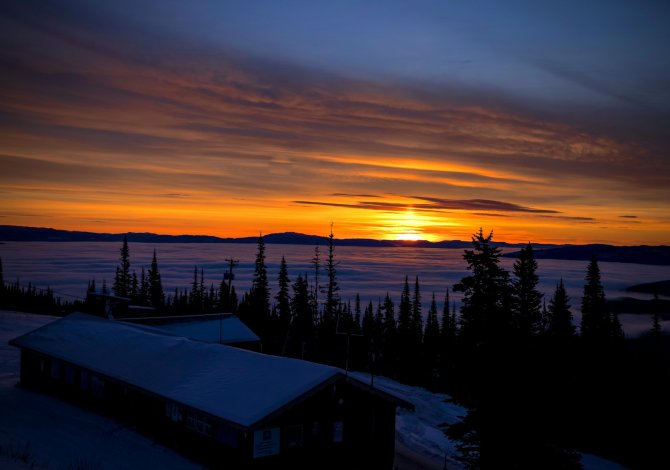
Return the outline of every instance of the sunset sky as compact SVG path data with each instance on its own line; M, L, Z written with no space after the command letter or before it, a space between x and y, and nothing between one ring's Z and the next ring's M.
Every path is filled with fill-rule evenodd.
M37 1L9 0L0 5L0 224L105 232L147 231L169 234L205 234L229 237L288 231L327 235L333 222L335 236L389 239L467 239L478 227L495 230L497 240L571 243L670 244L670 2L647 0L481 1L191 0Z

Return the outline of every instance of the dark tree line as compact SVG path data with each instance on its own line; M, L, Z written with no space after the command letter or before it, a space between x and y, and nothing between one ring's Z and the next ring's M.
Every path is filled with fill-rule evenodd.
M405 278L396 304L390 294L362 306L358 294L353 303L340 299L332 229L324 262L316 247L311 270L290 280L287 261L282 257L276 279L277 291L271 292L263 237L259 235L252 286L238 301L231 277L206 286L203 268L194 267L192 287L164 295L155 251L147 273L142 267L139 276L132 270L127 240L123 243L112 290L115 295L156 309L157 314L185 314L228 311L236 314L261 337L264 352L315 361L391 377L399 381L448 393L470 410L462 423L447 429L449 436L459 440L462 459L469 468L561 469L580 468L578 451L596 453L622 462L632 468L657 468L668 432L655 432L654 422L663 430L670 415L665 399L670 391L667 382L670 360L667 338L660 331L660 306L648 335L626 342L617 315L608 310L596 258L588 264L580 306L581 320L578 329L574 324L571 301L561 279L547 303L538 289L537 263L530 243L521 250L510 274L500 266L501 251L481 229L472 238L472 248L464 251L468 274L452 288L463 295L459 313L446 287L441 312L433 291L429 308L424 316L419 278ZM4 282L0 259L0 291L4 306L10 290L16 298L18 287ZM39 297L32 287L27 295ZM94 280L88 289L97 292ZM46 292L45 299L53 299L53 293Z

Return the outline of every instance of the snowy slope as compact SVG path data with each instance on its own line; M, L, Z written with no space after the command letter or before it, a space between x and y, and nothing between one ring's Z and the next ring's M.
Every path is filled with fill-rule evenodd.
M19 350L7 344L8 340L55 320L51 317L13 312L0 311L0 468L41 468L64 469L69 468L116 469L154 468L187 470L201 468L178 454L117 423L53 397L16 387L19 377ZM22 454L28 447L27 457L23 460L11 458L11 454Z
M6 344L9 340L55 320L51 317L13 312L0 311L0 469L44 468L137 469L144 468L195 469L200 467L176 453L117 423L50 396L15 387L18 381L19 354L17 349ZM452 424L466 413L465 409L451 402L448 395L432 393L421 388L404 385L384 377L374 376L374 386L413 403L416 411L398 410L396 424L396 469L401 470L442 470L446 461L446 469L457 470L464 468L455 459L455 443L446 438L441 429L443 424ZM582 461L586 470L625 470L625 468L595 456L585 455ZM27 463L8 455L22 453L29 446ZM369 374L351 373L351 375L366 383L370 382Z

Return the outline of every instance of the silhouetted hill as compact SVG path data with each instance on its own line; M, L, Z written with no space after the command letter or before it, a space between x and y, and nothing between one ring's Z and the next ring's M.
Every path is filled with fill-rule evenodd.
M39 241L62 242L81 242L85 241L114 242L122 241L124 236L128 237L128 242L163 243L256 243L258 237L225 238L205 235L163 235L143 232L115 233L117 234L61 230L50 228L44 228L4 225L0 225L0 241ZM471 248L471 242L458 240L434 242L423 240L417 241L395 240L381 240L358 238L350 239L335 239L335 245L340 246L388 247L456 248ZM327 245L328 237L291 232L264 235L264 239L267 244ZM494 244L495 246L517 248L524 246L524 244L509 244L502 241Z
M670 265L670 246L616 246L601 244L565 246L560 247L536 250L535 255L536 259L582 260L589 260L595 255L599 261L604 262L636 263L640 264L659 265ZM517 257L519 252L512 252L502 255L508 257Z
M656 312L662 315L664 319L670 318L670 300L662 299L651 299L647 300L628 297L622 297L620 298L607 300L607 305L610 312L619 314L623 313L640 314L652 314Z
M655 282L639 284L631 286L626 288L626 291L633 292L653 294L670 297L670 280L664 280Z

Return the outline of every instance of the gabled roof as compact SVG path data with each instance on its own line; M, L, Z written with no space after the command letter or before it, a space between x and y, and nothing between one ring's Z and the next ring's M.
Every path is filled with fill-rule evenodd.
M260 341L259 337L236 316L232 314L207 314L205 315L196 315L161 317L131 318L125 318L121 321L148 325L171 334L201 341L225 344L256 342Z
M45 354L72 363L244 427L252 427L277 411L342 377L345 372L338 368L300 360L257 353L224 345L199 342L180 337L162 334L154 329L79 313L75 313L12 340L10 344ZM402 400L393 397L396 404L403 404Z

